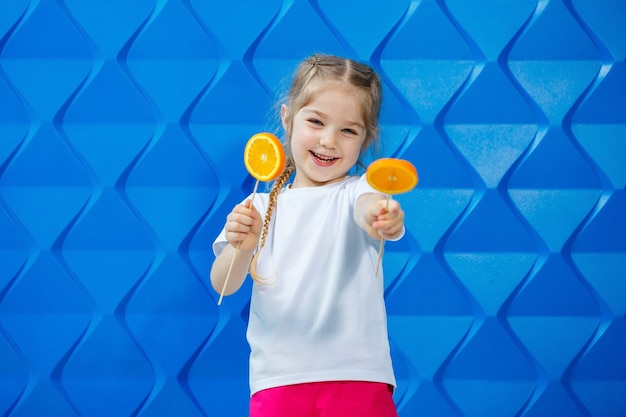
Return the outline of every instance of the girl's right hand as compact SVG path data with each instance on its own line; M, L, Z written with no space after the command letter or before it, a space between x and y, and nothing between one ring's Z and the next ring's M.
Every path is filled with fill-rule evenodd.
M239 249L248 251L253 250L257 247L262 229L262 222L261 217L257 210L251 205L251 201L247 200L244 205L240 204L236 206L227 217L225 228L225 236L230 245L234 247L239 245Z

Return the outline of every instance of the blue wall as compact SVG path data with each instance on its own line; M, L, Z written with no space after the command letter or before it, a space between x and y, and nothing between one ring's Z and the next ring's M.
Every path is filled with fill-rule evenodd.
M386 0L382 1L286 0L228 1L180 0L10 0L0 2L0 416L246 416L248 398L245 329L250 285L218 307L206 280L213 257L209 247L231 207L251 191L253 183L242 164L243 145L252 134L277 127L270 110L286 76L303 56L319 51L345 55L371 63L384 78L383 155L410 159L421 174L417 190L400 197L407 212L407 235L400 243L387 243L385 260L390 335L399 386L395 397L401 416L458 417L625 417L626 411L626 2L622 0Z

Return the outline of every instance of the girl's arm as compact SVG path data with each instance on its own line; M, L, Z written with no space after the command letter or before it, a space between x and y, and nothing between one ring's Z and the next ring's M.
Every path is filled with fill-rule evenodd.
M404 213L398 201L392 199L388 200L384 194L376 193L365 193L360 196L355 204L354 219L359 226L369 234L372 238L377 239L383 238L389 240L393 240L399 238L402 234L404 227Z
M214 289L217 293L221 293L230 266L234 255L235 259L228 279L228 283L224 291L224 295L230 295L236 292L242 285L248 273L249 266L255 250L240 250L235 251L235 248L229 243L220 254L216 258L213 263L210 274L211 283Z
M211 283L216 292L221 292L232 262L232 267L224 295L229 295L237 291L245 280L254 251L258 244L262 225L261 217L254 207L248 208L250 201L248 200L245 205L237 205L228 216L224 229L228 244L216 258L213 263L210 274Z

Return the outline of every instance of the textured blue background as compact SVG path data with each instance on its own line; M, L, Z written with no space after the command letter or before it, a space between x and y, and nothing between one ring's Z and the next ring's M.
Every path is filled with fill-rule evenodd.
M395 397L401 417L626 417L626 0L383 0L255 0L229 1L189 0L2 0L0 7L0 416L246 416L248 406L246 324L249 284L219 307L206 279L213 257L209 247L231 207L253 189L242 161L243 145L254 132L276 129L271 107L296 62L316 50L345 55L371 63L384 78L383 155L407 158L417 166L421 182L415 191L400 197L407 213L407 236L399 243L387 243L385 261L390 337L399 386Z

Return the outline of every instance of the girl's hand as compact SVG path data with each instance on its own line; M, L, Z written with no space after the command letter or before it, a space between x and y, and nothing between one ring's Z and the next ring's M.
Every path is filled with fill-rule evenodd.
M358 198L355 208L354 217L356 222L374 239L395 239L401 236L404 225L404 213L398 201L392 199L387 201L385 194L373 193L366 193Z
M378 232L379 236L385 239L393 239L398 237L402 231L404 226L404 213L398 201L392 199L390 200L377 200L372 203L368 211L371 215L372 220L371 227Z
M225 236L230 245L234 247L239 246L240 250L250 251L255 249L258 244L262 227L262 223L261 216L255 208L250 206L251 201L247 200L244 205L238 204L227 217L225 228Z

